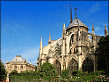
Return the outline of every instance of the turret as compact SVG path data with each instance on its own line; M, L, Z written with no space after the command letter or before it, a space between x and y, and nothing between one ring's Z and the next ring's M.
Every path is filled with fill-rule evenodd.
M106 37L108 34L108 32L105 24L105 28L104 33Z

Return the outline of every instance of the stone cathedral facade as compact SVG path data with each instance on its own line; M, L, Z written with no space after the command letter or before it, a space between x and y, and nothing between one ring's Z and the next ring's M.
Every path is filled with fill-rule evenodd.
M46 62L48 62L54 65L58 73L58 75L60 75L62 70L69 68L71 74L72 69L73 70L78 70L87 71L89 72L97 70L97 62L96 57L94 53L96 49L98 43L101 36L97 35L95 35L94 30L94 26L92 23L92 33L89 33L88 30L88 26L85 25L81 20L77 18L76 11L76 7L75 10L75 18L76 19L72 20L72 15L71 6L70 9L70 23L68 27L65 27L65 24L63 24L62 37L56 40L51 40L50 34L49 37L48 45L44 47L42 45L42 38L41 36L40 49L39 56L37 60L37 68L39 69L42 64ZM106 37L108 34L106 27L105 25L105 31L104 29L105 35Z

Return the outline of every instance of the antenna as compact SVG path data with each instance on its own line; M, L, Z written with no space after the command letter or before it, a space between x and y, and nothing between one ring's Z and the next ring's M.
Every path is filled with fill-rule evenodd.
M71 0L70 1L70 23L72 23L72 13L71 4Z

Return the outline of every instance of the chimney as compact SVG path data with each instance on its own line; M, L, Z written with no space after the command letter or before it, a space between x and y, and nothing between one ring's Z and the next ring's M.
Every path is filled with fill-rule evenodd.
M31 65L31 60L30 63Z
M27 64L27 60L26 58L26 62Z

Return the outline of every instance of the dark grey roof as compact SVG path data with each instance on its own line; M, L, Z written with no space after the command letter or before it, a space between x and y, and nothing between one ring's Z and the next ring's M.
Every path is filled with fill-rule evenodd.
M88 28L84 23L77 18L75 18L72 22L67 29L71 28L75 26L78 26L78 22L79 24L79 26L84 26L84 27Z

